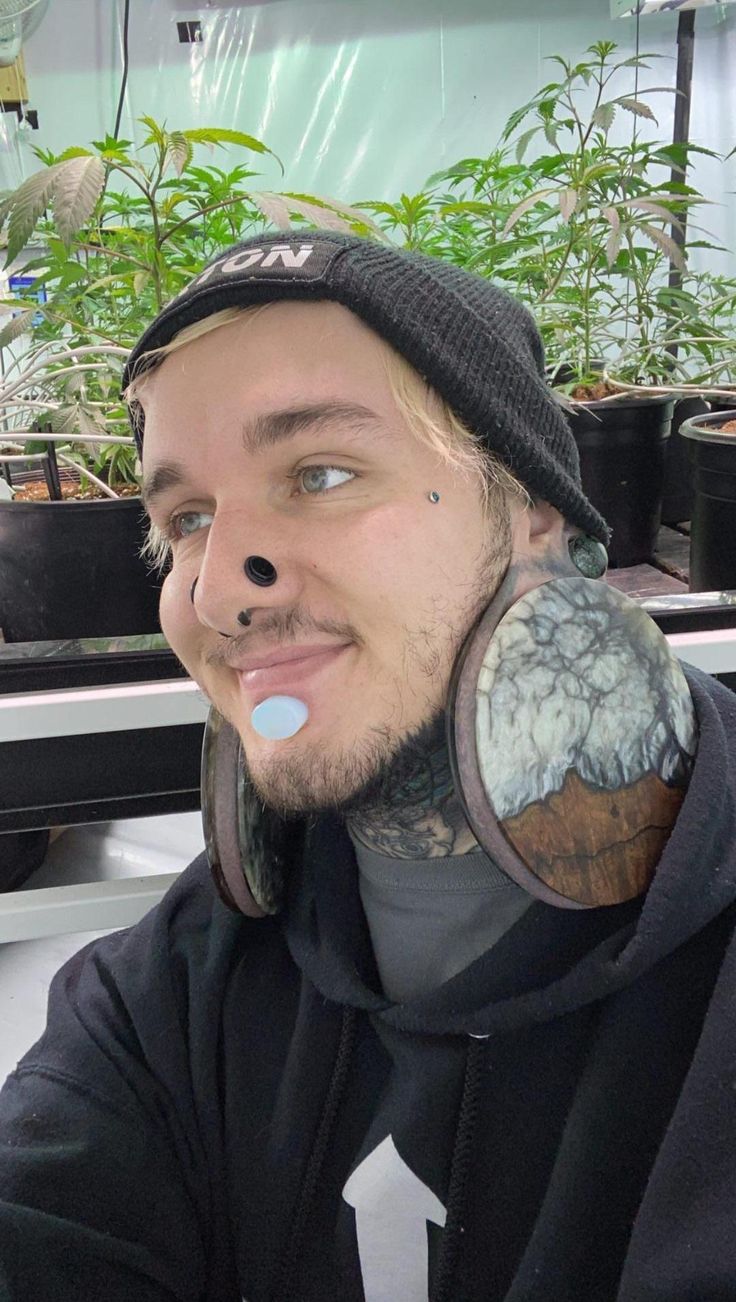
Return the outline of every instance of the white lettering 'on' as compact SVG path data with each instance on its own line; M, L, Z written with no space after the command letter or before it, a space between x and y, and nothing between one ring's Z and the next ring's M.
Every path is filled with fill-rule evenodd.
M285 268L295 269L302 268L314 250L314 246L310 244L301 244L297 252L291 245L274 245L265 256L263 248L253 248L233 255L222 262L215 262L208 267L192 282L192 286L199 286L205 283L217 272L227 275L242 271L259 265L264 268L271 268L280 262Z
M298 253L294 252L293 248L287 245L273 247L263 260L262 264L263 268L274 266L279 259L285 267L296 268L303 266L313 251L313 245L302 245Z
M343 1198L355 1210L356 1228L365 1302L428 1302L429 1282L427 1221L444 1228L447 1210L436 1196L411 1170L402 1159L390 1135L365 1158L348 1179L343 1190Z

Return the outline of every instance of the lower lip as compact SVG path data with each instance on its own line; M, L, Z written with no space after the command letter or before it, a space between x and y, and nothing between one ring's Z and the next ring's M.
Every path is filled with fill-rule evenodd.
M305 684L309 683L344 654L349 648L349 644L304 658L249 671L238 671L238 677L242 686L250 696L257 694L264 700L268 695L277 693L284 694L292 688L301 687Z

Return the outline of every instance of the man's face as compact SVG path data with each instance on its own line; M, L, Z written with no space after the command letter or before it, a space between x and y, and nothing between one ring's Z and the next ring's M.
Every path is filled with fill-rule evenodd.
M412 739L430 736L442 714L455 654L505 572L511 545L508 519L495 524L484 519L478 484L447 467L414 437L395 404L385 371L381 341L350 312L335 303L276 303L258 316L221 327L174 352L147 381L141 396L145 412L144 475L147 485L161 463L177 463L180 477L149 502L152 521L164 529L174 515L173 565L161 592L161 624L169 643L202 691L239 732L252 779L265 802L286 813L341 806L390 768ZM266 740L250 724L253 707L274 694L298 697L309 707L308 722L289 740ZM256 586L243 572L248 556L265 557L279 574L272 586ZM300 648L320 655L276 668L247 671L248 663ZM250 627L236 622L242 609L251 610Z

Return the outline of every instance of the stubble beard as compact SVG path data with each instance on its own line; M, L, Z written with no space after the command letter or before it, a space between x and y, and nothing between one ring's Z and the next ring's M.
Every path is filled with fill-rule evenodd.
M406 632L406 661L412 660L427 683L427 701L423 719L407 730L397 732L387 724L369 726L364 737L345 747L327 750L324 742L312 745L305 742L253 766L247 764L250 780L263 803L283 818L332 812L359 823L388 821L393 813L434 809L453 792L445 728L445 700L453 666L460 649L499 586L507 568L511 550L511 521L506 511L504 519L494 521L494 545L479 562L478 571L468 586L468 596L461 611L454 610L452 621L435 617L434 624L443 628L443 646L427 645L427 629ZM439 677L443 684L442 701L438 705L435 688ZM396 679L395 691L401 693L401 682Z

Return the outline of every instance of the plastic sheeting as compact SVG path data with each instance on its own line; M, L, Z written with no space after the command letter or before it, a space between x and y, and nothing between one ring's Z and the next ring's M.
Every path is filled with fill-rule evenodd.
M557 53L576 59L593 40L612 39L627 53L634 52L636 21L611 19L610 0L374 0L273 0L257 4L225 0L199 5L177 0L129 0L129 77L120 133L141 138L136 119L147 113L173 127L227 126L259 136L284 162L284 178L273 161L253 157L260 188L310 192L354 202L416 192L430 174L463 157L489 154L509 113L551 76L545 56ZM100 137L113 128L121 76L123 0L52 0L46 17L27 45L26 60L32 103L39 115L40 129L25 138L55 151ZM713 8L699 15L692 120L692 138L724 152L736 145L736 10L719 22ZM730 173L703 160L695 180L717 203L709 226L732 247L736 244L736 218L728 191L736 188L736 158ZM642 48L665 55L656 70L654 84L673 84L676 16L673 12L642 21ZM2 183L7 187L35 168L35 161L8 125L9 141L1 153ZM673 96L663 96L658 135L671 138ZM200 22L203 40L180 45L177 23Z

